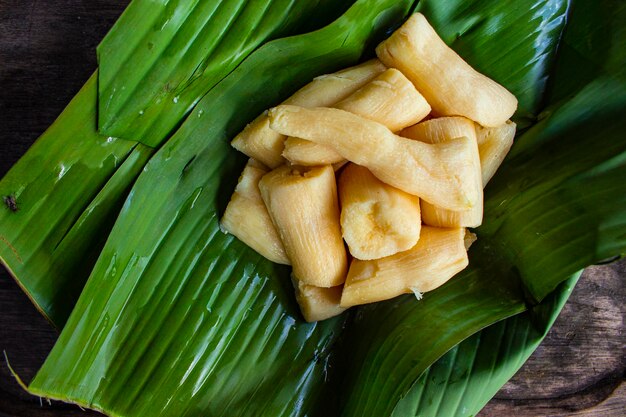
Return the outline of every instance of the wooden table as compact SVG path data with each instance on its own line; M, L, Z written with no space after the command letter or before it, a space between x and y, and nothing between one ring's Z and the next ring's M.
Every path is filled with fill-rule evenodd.
M622 417L626 414L626 325L626 261L605 266L598 266L588 269L547 339L523 368L497 395L481 413L480 417L524 416L533 417L551 416ZM0 177L7 171L56 117L96 67L94 48L122 11L129 0L0 0ZM4 270L0 273L0 349L5 351L16 371L28 381L34 375L58 335L37 312ZM23 392L11 376L3 359L0 364L0 417L52 417L95 416L99 414L61 403L48 404Z

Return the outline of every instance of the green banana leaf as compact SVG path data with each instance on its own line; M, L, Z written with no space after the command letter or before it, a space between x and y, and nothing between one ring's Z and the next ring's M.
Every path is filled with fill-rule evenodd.
M484 225L479 230L479 253L470 251L471 267L454 280L468 282L466 294L474 291L473 274L482 267L481 262L501 264L490 273L483 273L485 280L515 282L520 286L520 295L530 304L542 299L566 277L585 266L626 251L626 170L626 139L623 134L626 124L621 116L626 109L626 80L615 65L613 51L621 53L626 43L624 31L616 23L623 21L625 6L617 7L614 2L603 2L595 13L604 22L604 41L595 45L596 58L579 55L580 47L589 40L581 26L593 33L597 30L588 23L589 15L583 2L577 1L570 5L567 28L551 82L547 108L540 116L541 121L519 137L512 152L487 188ZM426 368L410 359L425 356L423 326L445 328L447 338L456 332L458 340L463 340L468 324L479 309L466 309L466 323L452 323L450 315L437 321L427 306L420 306L399 322L382 323L380 318L397 317L399 309L406 308L400 300L362 310L361 325L355 329L350 344L351 363L355 369L341 385L354 388L351 397L344 400L344 415L387 415L395 408L403 415L436 416L474 416L507 379L484 378L480 371L491 368L481 360L457 383L447 382L442 392L441 385L450 378L450 364L460 367L473 365L470 359L453 360L454 350L428 371L429 377L417 378ZM532 339L513 346L506 342L512 335L508 332L495 340L490 330L484 330L492 335L491 343L514 347L526 357L537 347ZM515 358L505 357L494 363L506 378L516 369ZM378 338L359 339L366 325L388 329ZM481 353L465 347L476 339L469 339L457 348L469 355ZM446 296L446 286L426 296ZM590 66L595 72L573 72L579 66ZM421 330L415 337L400 325ZM394 363L382 362L384 357L394 357ZM445 339L437 337L437 344L445 344ZM444 353L451 345L438 348Z
M219 211L225 207L245 159L236 156L228 141L253 117L317 75L342 68L359 60L364 49L382 39L382 32L406 17L412 1L382 0L360 0L331 26L308 35L272 42L259 49L202 100L186 122L146 166L128 198L86 286L55 347L30 387L33 393L71 401L115 415L256 415L305 415L317 404L327 370L328 354L341 330L342 318L321 323L303 324L296 306L287 268L275 266L218 228Z
M626 36L624 23L626 19L626 3L615 0L600 0L593 2L574 1L571 7L570 22L560 47L559 58L554 71L554 78L558 79L559 83L553 83L548 95L548 103L554 103L569 98L600 76L609 75L623 82L626 78L626 49L624 45L626 41Z
M598 30L590 23L587 4L577 0L571 4L567 28L551 82L547 108L540 116L541 121L520 137L501 169L487 188L484 225L478 231L480 245L470 251L471 265L457 280L468 283L466 294L475 290L471 278L481 262L501 264L491 273L484 273L486 279L517 282L528 304L542 299L570 274L590 264L626 252L626 138L623 134L626 124L621 116L626 109L626 80L623 69L615 64L615 53L623 54L626 43L626 34L618 23L624 21L626 6L615 7L615 2L602 2L595 11L605 24L603 42L594 44L595 57L578 53L591 39L581 27L587 27L592 35ZM455 331L460 341L478 309L467 309L465 321L458 329L449 315L437 322L426 306L421 306L397 323L381 323L382 318L398 316L398 310L406 307L399 301L361 310L361 327L355 328L350 345L350 357L356 371L342 385L357 389L346 402L344 415L357 415L361 412L373 415L388 415L396 400L397 415L442 416L474 416L518 367L515 356L509 357L511 347L524 359L537 347L536 336L527 340L527 330L523 330L520 341L508 342L517 333L503 332L499 338L489 329L463 343L427 370L429 376L417 378L426 368L410 360L429 353L423 349L424 338L422 327L444 327L448 338ZM508 354L489 365L490 358L470 346L486 334L492 346L505 346ZM367 325L387 329L377 341L362 328ZM519 318L512 318L497 326L519 326ZM444 296L450 291L445 287L426 296ZM455 374L464 376L450 381L451 366L455 366ZM400 325L421 330L416 337ZM571 70L580 66L594 70L577 73ZM484 378L484 370L501 377ZM381 362L385 357L394 357L394 363ZM460 352L467 355L458 360L453 356ZM445 344L445 339L438 337L434 343ZM438 349L443 353L450 345ZM367 340L358 337L367 333Z
M97 134L97 122L107 108L126 111L136 104L145 109L144 122L151 117L170 124L167 131L177 124L192 105L262 41L285 31L304 30L312 25L317 25L346 8L346 4L322 0L258 2L222 2L215 14L207 13L207 8L220 3L212 1L155 1L134 0L99 47L101 68L89 80L60 116L0 182L0 196L16 198L19 211L5 209L0 210L0 259L36 306L58 329L63 327L81 292L133 182L155 150L137 142L160 144L166 131L157 138L154 127L130 137L133 141ZM172 86L174 95L165 97L151 89L160 82ZM226 30L224 18L238 16L222 39L214 33ZM176 88L185 90L178 101L180 111L168 109L179 92ZM102 102L103 92L114 98L110 105ZM191 36L196 41L184 47ZM158 20L162 26L154 27Z
M436 416L447 417L453 416L466 417L475 416L496 393L521 367L543 340L569 297L581 274L577 274L563 283L541 303L525 312L494 324L468 338L450 350L422 374L407 395L398 402L392 415L394 417L413 416L432 417Z
M558 45L565 24L570 1L564 0L519 1L512 2L492 0L449 0L441 1L425 0L419 2L417 10L428 16L429 20L443 39L460 55L468 62L483 73L505 85L518 98L519 104L515 117L519 130L535 122L538 113L544 103L542 101Z
M256 48L267 40L292 33L296 29L301 33L328 23L346 9L351 1L313 0L158 0L133 0L98 48L99 75L98 124L100 132L104 135L138 140L152 147L158 146L165 140L204 95Z
M0 196L12 196L17 204L17 212L4 207L0 211L0 260L40 311L57 327L62 327L71 312L133 182L153 151L149 148L136 142L97 135L96 126L97 74L94 74L59 117L0 182Z
M421 303L407 297L356 310L346 323L342 318L319 324L305 324L298 317L285 269L265 262L238 241L220 234L216 224L242 162L227 150L227 141L256 111L273 103L313 75L355 60L368 33L364 19L384 27L399 17L384 12L388 24L374 18L386 5L358 2L340 21L318 33L265 45L203 99L182 128L150 162L131 193L65 331L30 387L37 394L72 401L116 415L387 415L400 412L420 382L435 383L418 377L438 358L455 345L490 324L526 310L529 302L542 299L562 280L594 260L625 251L624 198L611 202L608 197L624 196L626 138L621 137L624 122L612 117L625 109L623 81L602 72L560 95L562 99L541 116L541 122L520 138L513 153L487 190L486 223L470 253L471 267L442 288L427 294ZM451 415L466 415L464 407L479 407L542 336L538 329L531 342L522 338L508 344L520 348L520 356L494 359L509 364L495 381L471 371L466 384L475 394ZM568 253L578 242L559 238L562 232L575 227L580 235L595 237L582 255ZM462 358L480 354L468 339L456 351ZM545 270L532 269L532 256L555 262ZM487 340L502 340L511 332L493 333L495 327L483 331ZM548 299L541 304L553 314L563 300L563 292L552 305ZM445 373L445 356L428 372ZM440 399L459 395L450 382ZM278 90L269 92L260 87L272 79ZM526 246L513 235L523 228ZM519 316L497 325L509 329ZM219 114L211 114L220 93ZM548 170L548 160L562 158ZM547 207L539 213L535 200ZM155 197L154 188L165 193Z

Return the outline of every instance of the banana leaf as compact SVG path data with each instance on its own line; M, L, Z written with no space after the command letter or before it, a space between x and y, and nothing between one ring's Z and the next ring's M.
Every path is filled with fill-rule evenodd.
M328 23L346 9L351 1L309 0L133 0L98 48L99 75L98 116L99 131L104 135L136 140L153 147L162 143L206 93L256 48L269 39L287 35L297 30L301 33Z
M624 97L615 93L615 80L595 80L572 99L553 108L545 118L519 140L523 146L508 159L505 170L488 190L487 219L492 219L480 233L480 243L471 249L471 268L445 286L429 294L419 303L408 297L359 309L347 323L341 318L319 324L303 324L296 313L285 269L265 262L239 242L218 232L217 221L242 162L229 152L227 141L248 119L317 73L343 66L360 55L371 27L362 22L377 22L378 13L391 3L377 2L378 10L359 1L342 19L318 33L265 45L202 100L187 122L147 166L130 196L66 329L30 387L36 394L72 401L116 415L300 415L338 413L345 415L389 415L402 407L401 401L429 365L459 342L488 325L528 309L529 292L539 299L545 291L532 291L529 283L560 281L598 257L624 250L624 224L617 222L612 230L601 226L600 214L623 218L624 201L616 198L606 206L583 204L570 217L580 233L595 231L603 243L600 249L575 260L562 255L580 242L556 240L563 213L549 209L569 205L573 190L594 186L594 197L605 203L606 196L625 191L617 179L625 174L623 123L594 113L584 120L592 126L581 132L579 116L591 96L610 116L624 107ZM539 240L524 232L529 245L507 253L514 223L525 226L536 212L530 209L535 199L543 203L548 214L542 229L549 237ZM555 262L543 275L517 265L532 254ZM543 169L548 157L535 159L546 148L551 156L565 154L569 159L564 171ZM607 151L589 152L588 132L605 126L599 135L593 134L595 149L609 147ZM536 173L531 182L520 171ZM387 11L388 23L399 19ZM263 87L271 83L277 86L276 92ZM341 393L331 402L329 392Z
M259 255L218 228L219 211L224 208L245 160L230 149L229 140L254 116L321 73L333 71L358 61L367 45L371 46L383 37L383 31L404 18L413 2L392 0L360 0L332 25L312 34L270 43L257 50L198 104L186 122L158 153L149 161L130 194L86 286L52 353L30 387L33 392L54 398L60 398L115 415L269 415L307 415L317 402L327 370L328 355L341 329L343 318L320 323L303 323L297 310L287 269L262 260Z
M62 327L69 316L131 186L153 151L149 148L136 142L99 135L96 130L97 75L94 74L59 117L0 182L0 196L13 198L17 207L13 211L4 206L0 212L0 260L40 311L57 327Z
M611 2L595 3L593 16L602 17L604 42L598 42L597 27L589 22L589 5L576 0L569 6L568 25L562 40L547 96L548 107L539 115L540 122L518 138L513 150L486 190L485 224L478 230L481 254L471 253L470 269L458 278L465 279L482 262L500 261L502 271L490 280L506 274L513 281L518 281L528 306L543 298L568 275L585 266L626 252L626 139L622 133L626 126L622 116L626 108L626 81L623 68L616 64L615 56L623 55L626 37L621 24L624 20L626 8ZM358 392L343 415L359 415L359 402L377 395L383 399L367 408L367 412L376 415L387 415L396 403L396 415L437 416L474 416L534 350L553 319L544 320L539 333L528 330L529 324L538 321L531 315L528 319L513 317L466 340L439 360L417 380L424 367L409 362L411 358L422 357L424 336L412 337L410 332L392 327L378 343L353 343L361 350L363 359L357 362L358 375L342 383ZM401 307L391 302L388 306L379 306L360 320L368 325ZM431 315L421 307L410 315L428 317L427 325L437 327ZM393 348L404 355L402 362L384 341L403 337ZM447 317L437 324L447 333L457 331ZM374 358L392 356L396 362L373 364ZM381 393L386 381L405 380ZM444 335L429 333L430 340L445 341ZM595 56L580 54L592 44ZM560 306L541 307L558 315ZM488 342L473 348L472 344L484 339ZM467 315L473 318L477 311L467 310ZM353 363L356 351L349 352ZM578 80L562 82L563 77ZM404 319L400 323L405 326L409 319ZM366 374L371 379L357 378ZM497 356L499 351L507 356Z
M475 416L493 396L521 367L543 340L569 297L581 274L575 274L539 304L530 308L525 312L499 322L475 334L454 347L438 360L421 375L407 395L398 402L392 415L393 417L412 416L444 417L455 416Z
M615 56L623 53L626 42L626 34L618 23L624 21L626 7L609 1L599 3L594 12L604 23L602 42L593 42L595 55L580 55L581 48L588 48L591 39L598 40L596 26L589 23L588 5L576 0L569 7L568 24L550 82L546 108L540 115L540 122L518 138L513 150L492 182L487 188L484 225L478 231L480 245L470 254L472 265L457 280L466 280L466 294L476 291L471 277L482 262L501 264L492 273L485 273L485 280L497 281L504 275L507 282L517 282L528 306L542 299L570 274L590 264L625 253L626 248L626 138L623 134L626 124L621 116L626 109L626 81L623 68L615 64ZM474 416L532 352L554 319L542 319L539 333L530 331L528 327L536 318L513 317L466 340L427 369L411 360L425 356L424 343L445 344L445 338L437 337L435 342L424 337L422 327L442 327L449 338L451 332L458 332L458 340L480 309L468 309L464 324L457 329L449 314L437 322L425 305L408 314L402 300L363 310L349 346L353 375L341 383L354 389L351 398L345 399L343 415L388 415L395 407L397 415L436 416ZM385 329L378 339L364 338L366 325ZM556 315L561 307L540 307L544 316L548 308ZM400 309L406 316L396 323L387 317L397 317ZM447 286L427 296L445 296ZM400 326L420 329L417 336ZM572 72L572 68L587 68L580 72ZM382 361L387 357L393 357L393 363ZM471 346L484 340L488 345ZM450 345L438 349L443 353ZM497 357L499 350L507 355Z
M401 410L425 370L453 346L492 323L524 311L570 275L592 261L625 251L624 197L603 207L609 197L624 196L626 139L622 137L624 121L606 117L625 110L623 81L603 72L565 94L540 116L541 122L520 137L514 151L487 191L487 221L470 253L471 268L441 288L426 295L421 303L407 297L356 310L352 316L316 324L303 323L296 312L286 270L264 261L238 241L219 233L217 222L243 161L229 152L227 142L257 111L274 103L314 75L356 61L373 26L384 28L400 18L386 10L392 3L359 1L336 23L318 33L267 44L249 58L202 100L184 125L146 167L128 199L66 329L29 388L36 394L71 401L116 415L390 415ZM472 371L466 385L476 392L469 407L479 407L503 377L490 381ZM575 227L582 236L596 236L581 258L567 253L578 242L558 239L562 231ZM555 262L544 274L529 268L532 255ZM524 357L542 335L512 341ZM517 242L515 224L524 228L526 246ZM538 217L537 207L524 210L536 200L547 206ZM549 170L545 167L550 156L564 157ZM448 381L444 395L450 399L454 393L454 384ZM487 336L488 340L502 340L510 331ZM560 304L541 303L553 314ZM602 112L588 111L591 98ZM469 339L457 349L472 349ZM586 195L572 195L579 185ZM262 88L272 81L277 91ZM564 224L563 210L572 205ZM506 328L520 317L507 319Z
M544 94L561 35L567 19L567 13L570 1L566 0L518 1L512 2L492 0L449 0L441 1L425 0L419 2L417 9L427 16L442 38L460 55L473 66L488 76L505 84L507 88L515 94L519 102L515 118L519 130L535 122L536 117L543 105Z
M96 131L98 118L107 108L101 100L103 91L113 97L112 103L138 104L145 108L144 121L153 116L151 104L167 113L153 117L175 126L200 96L192 99L193 94L203 94L262 41L278 34L317 25L345 8L345 4L322 0L258 2L222 2L215 14L206 13L208 8L221 2L207 1L155 1L134 0L99 47L101 67L89 80L60 116L0 182L0 197L15 199L18 210L0 209L0 259L38 309L58 328L63 327L92 269L131 186L155 150L141 143L159 144L165 136L156 137L154 127L123 140L111 135L101 135ZM175 88L175 80L187 80L177 108L171 111L162 96L149 89L158 83L157 77L165 77L163 83ZM223 20L229 16L238 17L222 39L213 32L227 30ZM196 41L183 48L190 35ZM162 29L152 27L161 18ZM172 105L172 96L166 99Z

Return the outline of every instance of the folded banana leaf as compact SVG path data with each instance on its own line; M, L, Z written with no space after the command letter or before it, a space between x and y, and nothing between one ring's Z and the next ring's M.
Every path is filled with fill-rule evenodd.
M465 294L475 293L474 275L484 269L485 279L495 284L503 278L512 285L518 285L527 305L542 299L570 274L588 265L626 252L626 152L625 121L619 115L626 111L626 73L616 58L624 55L626 34L620 24L626 16L626 6L608 1L588 5L581 1L570 3L567 26L549 84L548 107L539 115L540 122L518 138L513 150L486 190L485 223L478 231L480 244L470 251L471 266L456 281L466 280ZM426 306L420 306L409 313L410 300L398 301L361 310L349 344L352 374L341 382L354 390L343 404L344 415L389 415L395 407L398 415L435 416L474 416L536 347L541 337L529 331L524 318L513 317L466 340L427 370L415 359L430 354L432 344L445 344L451 333L458 333L459 340L482 308L466 309L465 323L457 327L448 314L439 321ZM423 328L443 327L446 337L425 338ZM365 335L365 326L385 329L377 340ZM426 297L445 297L452 282ZM604 25L601 31L588 20L593 15ZM484 339L492 346L471 348L471 344ZM561 307L538 307L555 315ZM503 346L507 356L494 356ZM503 326L509 330L498 335L495 331ZM405 314L397 323L388 317L397 317ZM543 321L549 329L552 318ZM580 53L593 49L594 55ZM393 356L394 362L382 360ZM466 356L457 360L459 352Z
M621 24L626 17L626 7L608 1L591 4L575 0L569 5L568 22L548 86L547 107L539 116L540 122L517 139L513 150L486 190L485 223L478 231L481 245L471 250L487 248L487 253L470 252L470 271L463 272L462 279L483 262L501 264L499 273L488 278L494 280L502 274L519 283L529 305L543 298L569 274L585 266L626 252L626 152L625 121L619 116L626 111L626 72L619 63L626 47L626 37ZM547 300L531 310L531 317L516 316L486 329L458 345L417 378L407 381L407 375L418 376L423 368L418 364L409 372L410 359L424 355L422 332L417 339L405 330L392 328L379 343L354 344L359 348L369 351L357 365L362 376L377 372L370 380L344 380L342 385L356 388L357 396L344 415L358 415L358 399L378 395L387 380L405 379L399 388L391 387L378 398L386 398L366 411L385 416L398 398L394 415L437 416L474 416L532 353L551 324L573 282L573 278L551 297L562 297L559 303ZM371 365L374 357L393 356L384 341L402 337L400 351L406 360L395 363ZM395 316L398 306L391 303L359 319L368 324L391 311ZM438 325L420 308L411 315L420 313L430 327ZM439 324L445 332L458 331L445 318ZM430 333L428 342L444 340L443 336ZM468 317L476 316L476 310L467 310ZM540 324L537 332L528 326ZM537 308L544 317L536 319ZM590 17L597 18L596 24L590 23Z
M163 142L205 94L255 49L265 41L297 31L302 33L330 22L348 7L351 1L313 0L133 0L98 48L99 75L98 116L99 131L104 135L138 140L154 148Z
M391 416L396 417L413 416L442 417L458 416L463 417L477 415L484 406L497 392L521 367L543 340L560 312L579 278L580 274L575 274L542 302L525 312L499 322L475 334L454 347L438 360L420 376L410 391L397 404Z
M152 149L133 141L100 136L96 131L97 74L94 74L59 117L0 182L0 196L13 198L16 206L14 211L4 206L0 212L0 260L40 311L57 327L62 327L71 312L133 182L152 153Z
M419 2L417 9L426 16L442 38L467 61L488 76L505 84L518 97L519 105L514 118L519 130L535 122L538 113L544 104L542 101L559 41L566 21L570 0L517 1L513 2L490 0L449 0L441 1L425 0Z
M590 84L518 139L517 149L511 154L488 190L485 208L485 226L479 229L479 243L470 252L471 266L445 286L425 297L421 303L406 299L361 309L358 319L346 337L349 342L350 367L342 372L347 376L341 385L351 387L350 395L344 393L343 416L390 415L397 402L409 392L420 374L443 353L471 334L512 312L516 306L503 305L517 298L522 307L543 298L568 276L589 264L626 252L626 154L625 121L618 118L626 109L626 84L601 78ZM579 117L591 107L599 111L588 117ZM511 294L501 294L508 285ZM373 327L381 331L367 333Z
M245 124L270 104L276 103L315 76L342 68L358 61L367 45L372 46L383 38L383 31L403 20L413 2L392 0L360 0L331 26L311 34L269 43L254 53L199 103L186 122L148 163L125 204L89 280L53 351L29 388L37 394L70 401L115 415L183 416L188 415L306 415L317 403L327 370L328 355L341 329L343 318L307 325L299 316L287 268L274 265L219 229L219 211L224 209L245 159L237 156L228 142Z
M119 416L148 415L392 415L422 401L434 387L419 392L419 380L426 386L437 383L420 376L433 362L464 339L491 324L526 310L532 302L542 299L560 282L589 263L625 251L626 243L625 201L626 141L622 134L625 126L615 115L626 109L623 80L604 70L564 91L540 117L541 122L520 137L514 151L487 190L486 223L470 253L471 265L464 273L418 302L408 296L356 310L352 317L315 324L303 324L296 311L286 270L262 260L243 244L219 232L217 222L243 161L228 150L227 140L260 110L276 102L314 75L347 65L358 58L373 27L386 28L407 11L409 4L358 1L340 21L317 33L268 44L250 57L201 101L183 126L146 167L128 199L65 330L29 389L40 395L72 401ZM540 339L551 318L527 340L512 331L483 330L484 338L520 349L505 369L492 367L499 378L486 378L472 368L464 385L472 402L458 401L460 408L434 407L430 415L468 415L475 412ZM472 355L497 364L508 359L485 354L472 338L447 355L467 355L460 361L466 366ZM583 252L569 253L578 242L559 237L573 227L591 241ZM555 301L546 300L540 305L554 315L568 291L562 288ZM462 398L463 394L449 380L440 399ZM428 373L445 375L450 356L445 356ZM552 262L544 271L533 268L533 259L540 263ZM516 316L499 325L507 329L522 318ZM534 30L527 28L519 36L544 29L540 18ZM555 4L530 2L538 9L551 9ZM550 66L537 61L547 77ZM270 81L277 88L273 92L265 88ZM408 404L409 399L413 393L420 398ZM481 63L464 56L479 68ZM558 158L548 170L550 158ZM515 236L520 228L525 239ZM507 21L499 14L494 21Z
M0 196L15 200L18 210L0 209L0 259L36 306L58 329L63 327L100 252L130 188L155 149L139 143L159 144L165 136L163 131L159 135L147 122L150 118L169 123L167 131L178 124L191 106L261 42L280 33L307 29L337 14L347 6L326 0L225 2L205 1L155 1L134 0L99 47L101 69L93 75L61 115L0 182ZM134 105L141 106L143 127L149 127L126 140L97 133L97 121L107 109L128 109ZM102 103L103 91L113 98L111 103ZM170 110L174 97L180 106ZM208 13L207 7L217 7L216 13ZM167 84L166 93L158 89Z

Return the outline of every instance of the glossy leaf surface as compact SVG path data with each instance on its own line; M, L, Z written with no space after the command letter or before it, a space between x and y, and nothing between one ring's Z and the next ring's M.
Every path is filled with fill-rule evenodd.
M228 198L243 160L229 150L227 141L260 110L274 104L315 75L345 66L358 59L373 25L385 28L405 13L380 0L376 9L362 1L335 25L314 34L268 44L255 53L204 98L181 129L149 163L130 196L69 323L48 360L31 385L33 392L105 410L112 415L392 415L430 398L446 405L416 410L443 416L474 414L534 349L562 304L567 288L533 308L564 280L587 264L625 251L626 225L624 221L626 162L623 124L614 117L625 109L623 80L601 63L592 76L569 83L576 88L563 88L560 67L567 57L551 51L549 61L535 60L537 67L549 75L556 55L560 56L547 100L546 82L537 77L527 103L549 102L538 123L519 138L514 150L486 191L486 223L479 231L479 240L470 251L471 267L419 303L409 296L356 310L344 325L342 318L320 324L304 324L296 311L286 271L261 260L249 248L217 231L217 219ZM456 365L467 369L473 356L495 373L493 379L471 371L458 391L450 379ZM516 349L514 354L490 356L472 334L504 319L479 337ZM512 18L495 13L493 19L508 31L529 31ZM531 330L519 314L530 307L532 322L541 322L537 312L545 308L543 325ZM444 377L445 390L436 390L423 375L427 371ZM555 2L528 2L548 16ZM508 55L525 54L536 44L527 41ZM513 85L514 78L494 78L505 85ZM533 117L543 108L528 106ZM562 33L553 29L547 32L558 39ZM581 240L571 238L574 228ZM261 88L272 82L276 89ZM544 30L540 18L536 31Z
M0 259L41 312L58 328L62 327L71 312L133 182L152 153L151 149L135 142L100 136L96 131L97 77L95 73L55 122L37 141L0 182L0 196L13 196L17 205L17 212L0 206Z
M98 126L102 134L140 141L152 147L158 146L176 129L199 100L258 46L270 39L294 33L301 33L324 25L340 14L351 3L325 0L133 0L98 48L99 73Z
M426 15L439 34L453 49L476 69L494 79L506 87L518 98L519 106L514 119L520 129L533 123L542 107L544 95L557 51L557 47L566 23L569 4L569 0L528 0L509 2L494 0L447 0L443 1L423 0L418 5L418 10Z
M496 393L521 367L543 340L569 297L580 275L577 274L564 283L543 302L523 313L497 323L477 333L455 346L423 373L408 394L398 402L392 415L395 417L412 416L444 417L449 416L475 416Z
M219 415L308 415L318 404L318 394L325 379L328 356L341 327L342 318L320 323L304 324L297 309L287 269L273 265L230 236L221 233L217 220L229 197L245 158L236 158L228 140L262 109L279 101L318 74L340 69L358 60L369 41L406 16L411 2L381 0L357 2L342 18L320 32L270 43L256 52L202 100L175 136L150 160L131 193L73 313L56 346L30 386L35 393L62 398L117 415L183 416L200 414Z
M286 31L305 31L312 26L319 26L348 5L325 0L224 2L206 1L134 0L99 47L101 69L95 73L55 122L0 182L0 197L16 198L19 211L0 210L0 259L41 312L59 329L63 327L92 269L131 186L155 150L141 143L160 144L169 130L178 124L192 105L262 41ZM170 125L156 141L157 131L141 121L142 131L129 136L133 141L100 134L96 131L98 120L108 110L101 98L106 93L128 105L160 102L167 115L158 114L155 120ZM173 84L185 78L190 85L183 88L196 98L190 101L187 93L178 98ZM153 91L161 78L165 76L164 91ZM133 109L143 117L150 119L151 110ZM162 99L175 106L170 110ZM195 67L201 60L205 68ZM225 19L233 24L224 26Z
M470 252L471 267L455 279L466 280L478 271L486 281L499 282L503 279L516 282L519 288L517 296L531 305L543 299L571 274L590 264L626 252L626 182L626 142L624 120L618 116L626 111L626 81L610 64L624 43L624 31L619 29L606 33L605 42L597 45L595 59L587 56L581 61L578 47L570 49L567 45L582 45L580 26L595 32L593 25L587 25L588 16L580 2L574 2L569 15L569 25L564 36L565 49L560 51L549 90L559 92L559 99L548 97L549 107L539 115L541 121L519 137L511 153L486 190L485 223L478 231L480 253ZM393 326L376 339L365 337L351 341L351 355L364 355L353 366L345 385L355 390L345 403L346 415L358 415L363 412L387 416L397 402L399 409L419 400L420 388L414 384L425 367L412 366L410 358L421 357L423 343L432 343L419 332L410 336L405 331L401 348L388 346L387 337L398 337L397 328ZM482 381L471 373L466 385L480 388L481 396L473 398L473 410L466 414L463 407L451 409L451 405L426 407L417 414L426 416L471 415L495 393L504 380ZM453 404L463 392L462 385L446 384L446 391L433 387L441 404ZM391 315L402 301L381 307L362 319L363 323L374 322ZM607 27L615 29L625 10L606 2L600 15L606 17L612 12L614 17L607 20ZM415 322L415 328L437 325L428 312L418 306L410 316ZM447 333L458 332L457 341L463 340L462 327L446 318L437 323ZM574 62L594 70L592 77L585 71L566 71L565 66ZM510 367L515 358L503 357L495 364L499 367ZM517 346L527 356L535 349L536 343ZM466 322L471 323L476 310L468 307ZM487 273L481 269L484 263L498 266ZM448 286L430 294L445 296ZM396 361L379 362L390 354ZM509 333L503 333L499 343L505 343ZM392 353L392 349L403 352L401 358ZM410 399L400 402L407 395Z

